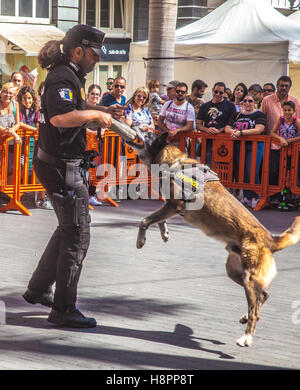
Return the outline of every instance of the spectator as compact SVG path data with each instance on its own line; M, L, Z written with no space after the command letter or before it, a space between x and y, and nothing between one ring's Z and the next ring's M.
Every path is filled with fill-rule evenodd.
M194 130L195 117L195 113L194 109L192 105L186 101L186 97L188 90L187 84L183 82L178 82L175 92L176 94L174 100L167 101L164 105L159 116L158 123L159 128L164 132L169 132L169 139L175 146L179 146L179 139L180 133Z
M24 81L23 77L21 73L16 71L17 72L13 72L10 77L10 82L11 82L15 85L16 89L16 95L14 96L17 96L20 90L24 83Z
M260 109L263 98L263 89L260 84L253 84L249 87L248 92L252 95L253 95L257 110L258 109Z
M194 107L196 116L198 112L200 107L204 102L203 97L203 96L208 86L204 81L200 80L195 80L192 85L192 89L191 94L187 96L187 101Z
M275 85L272 83L265 83L263 86L263 98L272 94L275 93Z
M98 105L101 98L101 92L102 94L101 88L99 85L95 84L91 84L88 89L87 99L87 103L89 103L92 105ZM92 206L98 206L102 205L102 202L98 200L96 193L96 187L90 184L89 185L89 204ZM102 140L101 127L99 126L87 129L87 134L93 134L98 137L99 142L98 143L98 148L99 156L101 153ZM100 162L98 159L98 163L100 164Z
M269 136L275 124L279 117L283 115L282 104L287 101L293 101L295 105L295 113L298 118L300 117L300 106L298 101L294 96L289 95L289 91L292 85L292 81L289 76L281 76L278 80L276 86L277 89L275 93L265 97L262 102L261 111L267 116L266 131Z
M255 109L254 97L250 94L246 94L243 101L243 111L241 112L235 113L228 123L225 129L226 133L231 135L232 139L236 140L245 135L256 135L261 134L265 131L266 117L262 112ZM250 183L251 156L252 152L252 142L246 142L244 181ZM264 146L264 142L259 142L257 146L257 155L256 166L255 183L260 183L259 172L263 154ZM248 190L243 191L245 197L242 201L244 205L255 207L258 201L258 196L255 192ZM236 179L238 176L238 171L240 156L240 142L234 142L234 175Z
M177 80L173 80L169 82L166 87L167 93L167 95L162 95L161 97L166 101L175 99L176 95L176 86L181 82Z
M112 92L113 87L113 83L114 79L112 78L108 78L106 83L107 89L107 90L103 95L103 97L107 95Z
M209 101L201 106L198 113L196 122L197 126L197 130L207 133L211 135L215 135L223 132L229 120L236 112L234 104L226 99L224 97L226 86L224 82L216 82L212 90L213 98ZM212 151L212 140L207 140L206 145L206 164L211 165Z
M17 96L17 100L19 105L20 124L20 128L27 130L31 130L38 133L39 119L39 110L38 97L34 89L29 86L23 86L19 92ZM35 203L38 208L49 210L53 210L51 203L48 198L45 191L35 192ZM32 170L32 163L34 151L34 138L30 138L29 151L29 169ZM22 165L24 161L24 155L22 155L21 159Z
M245 96L248 92L248 90L245 84L241 82L242 83L237 84L234 89L233 92L233 96L231 101L234 102L235 107L237 112L240 112L242 108L242 103Z
M148 101L149 103L150 95L149 90L145 87L140 87L135 90L133 95L132 104L128 104L124 114L125 118L125 122L130 126L137 126L143 131L147 131L150 129L154 130L154 125L153 120L147 107Z
M158 117L162 107L165 102L165 100L160 97L158 93L159 91L160 85L158 80L150 80L148 84L148 88L150 93L149 103L148 105L149 111L154 121L155 125L157 125Z
M233 95L233 93L230 88L226 88L225 92L224 97L225 98L230 101L232 101Z
M112 105L117 104L124 106L126 101L124 94L126 87L126 79L120 76L114 79L112 88L111 92L102 98L100 105L106 106L107 107Z
M100 100L101 100L101 92L102 94L101 88L99 85L95 84L91 84L88 89L88 95L87 99L89 103L94 104L99 104Z
M1 90L0 109L0 135L3 137L8 137L13 136L16 143L21 144L22 142L21 138L16 131L20 128L19 119L19 105L14 99L16 91L16 86L10 82L3 85ZM8 172L9 180L12 173L13 165L13 154L14 150L13 141L9 141L8 162Z
M275 123L273 127L270 135L276 138L281 142L279 148L286 147L292 143L300 140L300 121L295 115L295 103L292 101L287 101L283 103L283 115L278 118ZM270 168L270 185L277 185L278 183L279 170L280 158L280 150L276 149L271 149ZM298 184L299 186L300 168L300 157L298 163ZM290 169L291 161L289 156L287 163L288 169ZM279 194L272 197L275 202L278 201ZM282 209L282 205L280 199L278 208Z

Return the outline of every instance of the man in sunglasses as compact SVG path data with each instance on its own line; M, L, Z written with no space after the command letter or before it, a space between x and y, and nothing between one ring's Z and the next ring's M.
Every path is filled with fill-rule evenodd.
M104 93L102 97L102 98L112 92L113 87L113 83L114 79L112 78L108 78L106 84L107 88L107 92Z
M124 94L126 87L126 79L120 76L114 79L111 92L102 98L101 105L105 106L107 107L112 105L117 104L124 106L126 101Z
M266 131L268 135L270 134L274 125L278 118L283 115L282 104L287 101L293 101L295 105L295 113L296 117L300 118L300 105L297 99L289 94L290 89L292 85L292 79L288 76L282 76L277 80L276 89L276 93L274 93L269 96L264 97L260 110L267 116Z
M276 89L274 84L270 82L271 83L265 83L263 86L263 98L272 94L275 93L275 89Z
M196 125L198 130L202 131L211 135L216 135L224 131L229 119L236 113L235 105L231 102L224 98L224 94L226 89L225 83L221 82L216 82L212 90L213 99L209 101L200 106L197 117ZM212 140L207 140L206 155L206 164L211 165L212 151Z

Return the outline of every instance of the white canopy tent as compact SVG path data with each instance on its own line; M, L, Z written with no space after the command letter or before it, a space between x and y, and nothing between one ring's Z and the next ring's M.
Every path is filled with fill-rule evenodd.
M289 70L289 74L293 82L293 85L291 90L291 94L295 96L300 100L300 63L299 59L294 59L296 60L290 62ZM295 12L288 16L288 19L294 22L299 26L300 26L300 10Z
M245 82L248 86L253 83L275 82L281 75L288 74L288 66L289 60L300 61L300 26L280 13L264 0L228 0L203 18L178 30L176 34L176 39L174 65L174 79L187 82L190 86L195 79L203 79L209 85L208 94L215 81L224 81L231 89L240 81ZM143 58L147 57L147 42L132 43L128 71L128 89L131 93L137 86L145 84L146 64Z

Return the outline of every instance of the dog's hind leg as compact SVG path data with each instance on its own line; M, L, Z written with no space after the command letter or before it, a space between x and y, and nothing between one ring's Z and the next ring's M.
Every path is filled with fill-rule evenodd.
M239 253L239 247L234 247L227 245L226 249L229 253L226 263L226 271L228 276L236 283L244 287L243 276L244 278L244 271L242 266L241 257ZM259 308L262 306L269 296L269 294L266 289L263 289L259 298ZM240 318L239 322L242 324L246 324L248 321L248 312ZM260 320L258 316L257 321Z
M142 220L139 226L139 228L136 245L138 249L142 248L144 246L146 239L146 232L149 226L156 223L161 223L160 227L161 233L162 231L162 227L163 229L166 225L165 221L169 218L177 214L176 209L176 207L172 204L168 202L166 202L162 207L147 217ZM164 226L162 225L165 224Z

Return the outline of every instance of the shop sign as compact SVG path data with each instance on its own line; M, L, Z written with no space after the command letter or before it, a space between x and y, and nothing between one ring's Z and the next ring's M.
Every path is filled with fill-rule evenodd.
M101 61L118 62L125 62L129 61L129 57L130 45L131 39L111 38L109 38L104 41L104 43L102 47L101 57Z

